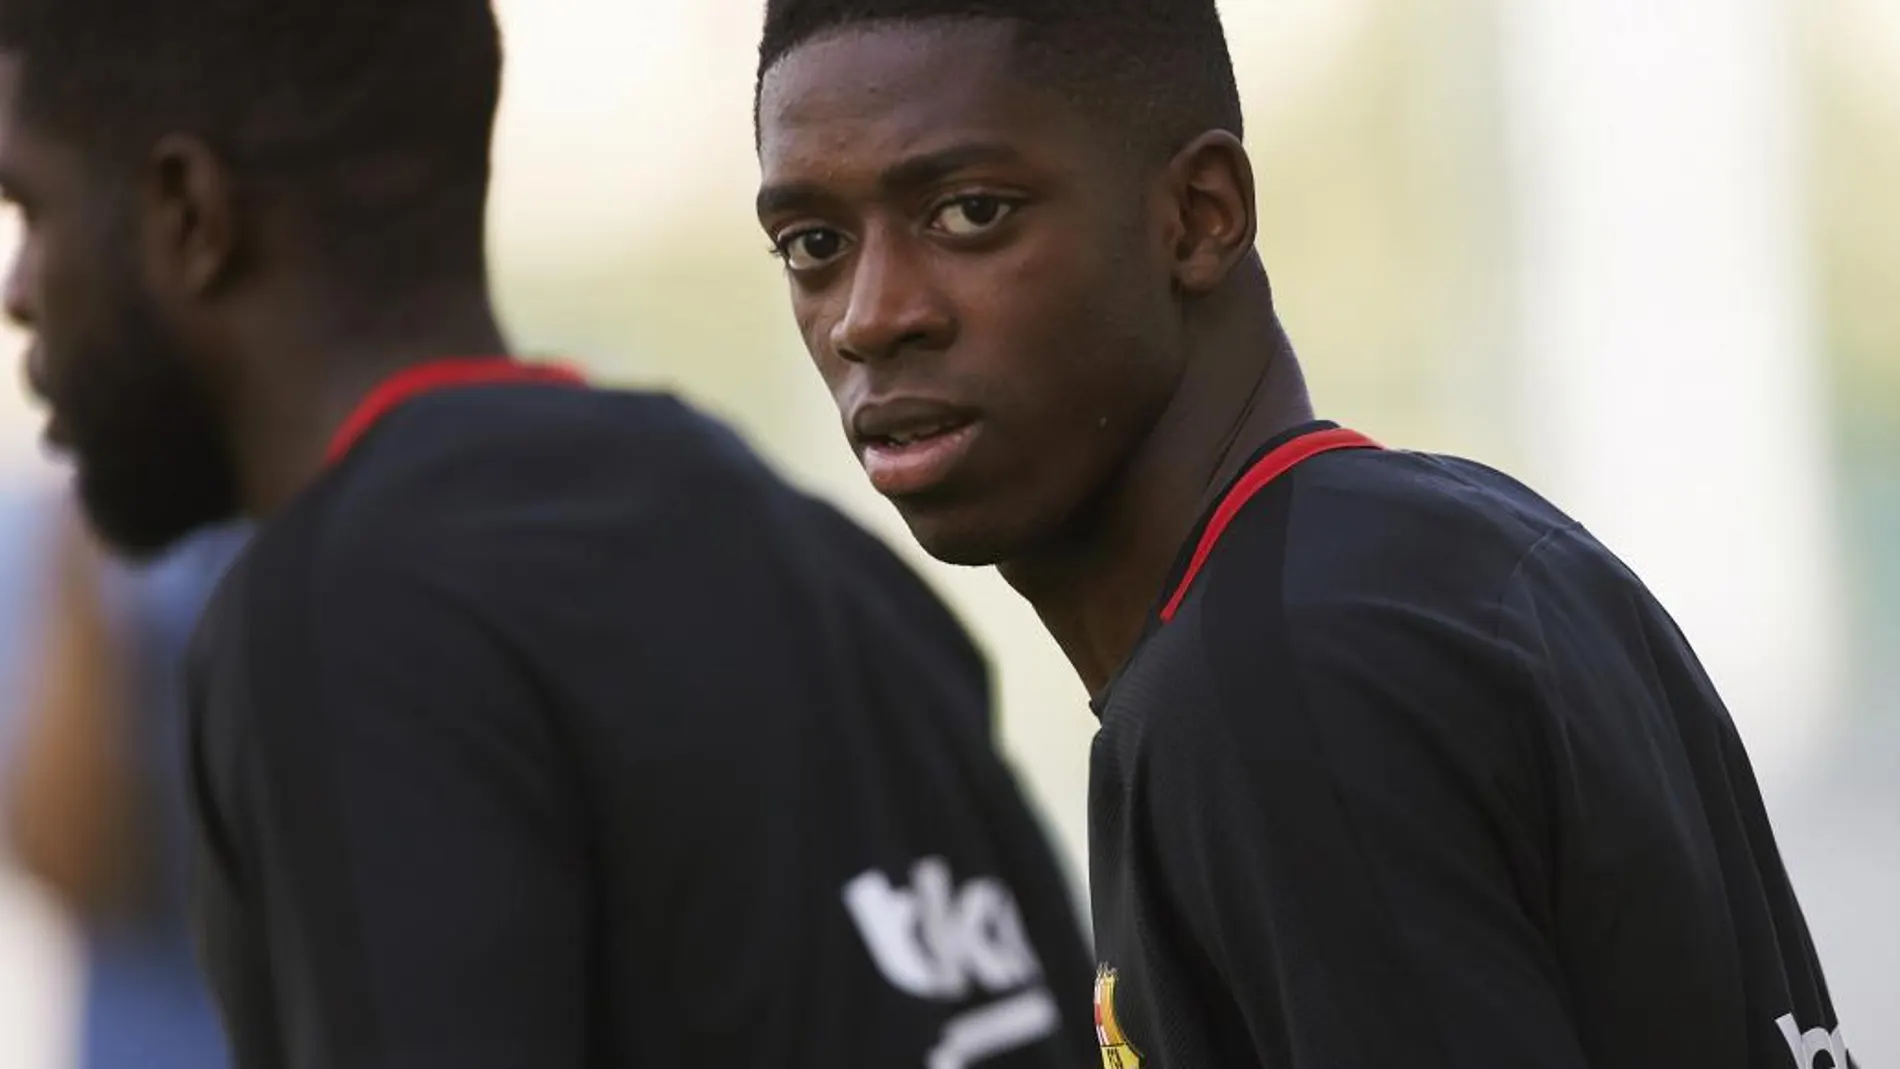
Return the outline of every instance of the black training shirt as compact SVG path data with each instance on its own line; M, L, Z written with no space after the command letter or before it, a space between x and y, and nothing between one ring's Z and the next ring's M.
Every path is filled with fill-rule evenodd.
M1096 706L1102 725L1092 753L1091 836L1098 970L1097 1033L1110 1069L1475 1069L1832 1069L1846 1065L1838 1022L1736 729L1683 636L1637 578L1578 525L1519 484L1471 462L1374 448L1327 424L1271 444L1183 553L1165 611Z
M941 603L874 538L774 477L726 430L670 399L461 372L412 375L400 401L255 540L208 610L194 653L190 758L197 836L195 911L200 946L242 1069L605 1069L760 1066L1069 1069L1096 1059L1088 1018L1089 967L1080 924L1047 842L992 745L988 678L978 654Z

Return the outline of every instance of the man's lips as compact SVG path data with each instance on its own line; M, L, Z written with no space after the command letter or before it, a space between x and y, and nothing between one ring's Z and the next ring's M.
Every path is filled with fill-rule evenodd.
M945 481L977 441L981 424L970 408L928 398L896 398L867 402L854 409L850 421L852 436L862 463L875 489L889 498L923 493Z
M860 458L874 488L886 497L901 497L925 492L946 481L976 442L979 424L966 423L899 440L891 438L869 440L860 448Z

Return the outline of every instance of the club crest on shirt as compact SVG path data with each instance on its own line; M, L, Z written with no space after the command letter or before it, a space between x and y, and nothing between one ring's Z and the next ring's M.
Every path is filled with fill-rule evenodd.
M1121 1028L1117 1013L1115 998L1118 982L1118 972L1111 967L1102 964L1098 969L1094 987L1094 1018L1104 1069L1140 1069L1141 1056L1129 1043Z

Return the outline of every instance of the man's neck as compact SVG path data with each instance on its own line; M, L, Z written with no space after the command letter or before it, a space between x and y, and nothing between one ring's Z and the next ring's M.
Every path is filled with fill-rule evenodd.
M321 474L331 440L356 408L386 379L406 368L441 358L506 355L509 346L485 298L477 296L458 301L433 302L416 310L411 330L369 332L353 339L312 334L304 345L277 347L270 360L255 362L253 376L235 392L234 436L246 513L261 520L272 516Z
M1111 492L1077 523L1074 535L1025 558L1007 562L998 570L1032 604L1092 695L1104 688L1135 648L1181 548L1195 526L1252 455L1271 438L1314 417L1296 359L1277 322L1270 316L1221 340L1231 358L1200 360Z

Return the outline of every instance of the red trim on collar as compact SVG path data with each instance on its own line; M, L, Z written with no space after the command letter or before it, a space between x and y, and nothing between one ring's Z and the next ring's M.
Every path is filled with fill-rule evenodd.
M333 436L326 454L326 464L338 463L379 420L401 404L423 394L459 386L518 383L539 383L578 386L586 385L585 377L571 369L555 365L532 365L504 357L442 359L409 367L384 380L362 400Z
M1324 453L1345 449L1382 449L1377 442L1355 431L1342 428L1334 428L1309 433L1296 438L1271 451L1252 465L1223 497L1203 532L1193 556L1174 592L1159 615L1163 623L1170 621L1185 598L1191 585L1225 531L1248 501L1275 480L1306 460Z

